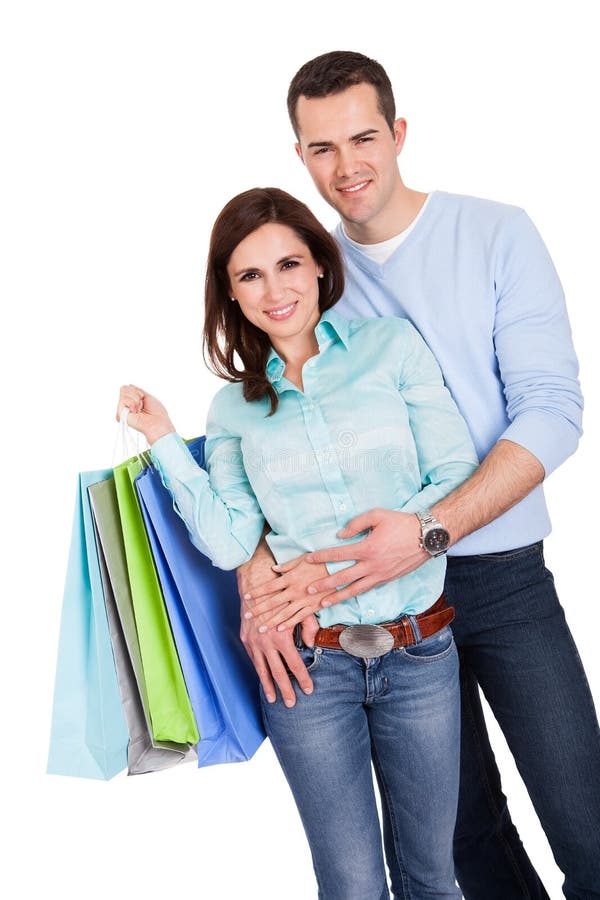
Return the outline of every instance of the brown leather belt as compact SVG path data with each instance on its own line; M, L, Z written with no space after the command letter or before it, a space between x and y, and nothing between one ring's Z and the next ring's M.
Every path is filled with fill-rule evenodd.
M359 625L355 626L337 625L319 629L315 638L315 646L330 649L343 650L357 656L369 658L379 656L395 648L414 645L419 639L408 616L404 616L398 620L377 625ZM454 607L448 607L443 593L433 606L414 617L416 621L421 640L430 637L451 623L455 615Z

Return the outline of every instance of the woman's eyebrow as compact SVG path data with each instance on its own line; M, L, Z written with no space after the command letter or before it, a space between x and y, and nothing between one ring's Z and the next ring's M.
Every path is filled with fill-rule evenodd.
M305 254L299 253L293 253L285 256L276 261L276 265L280 265L285 262L294 259L303 259ZM234 277L237 277L251 271L260 271L261 266L249 266L234 272Z

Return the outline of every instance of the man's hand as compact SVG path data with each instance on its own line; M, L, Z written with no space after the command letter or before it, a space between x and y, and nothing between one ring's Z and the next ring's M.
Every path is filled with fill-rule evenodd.
M242 615L240 637L255 667L268 702L276 702L276 684L287 707L295 706L296 697L289 673L293 675L304 693L311 694L314 686L302 659L295 646L292 631L259 633L256 623L245 618L246 602L243 598L259 583L264 583L272 573L273 558L267 545L263 538L252 559L237 570L238 587L242 601L241 611ZM312 616L303 623L302 636L304 643L308 646L314 646L314 637L319 627L316 617Z
M315 595L324 593L330 595L340 586L346 585L320 604L326 605L356 596L411 572L430 559L430 555L420 547L421 527L415 514L377 508L354 518L338 533L341 538L351 538L363 531L370 530L369 534L358 542L310 553L305 556L306 561L316 564L354 559L355 564L333 575L313 581L307 592ZM286 572L289 563L277 568L281 572Z
M325 564L315 565L307 562L304 555L285 564L285 573L258 585L244 596L246 610L243 615L247 619L253 619L261 634L276 626L279 631L289 630L323 607L338 602L335 593L330 598L327 593L309 594L307 590L317 577L327 577L328 573ZM282 567L274 566L275 571L281 571Z

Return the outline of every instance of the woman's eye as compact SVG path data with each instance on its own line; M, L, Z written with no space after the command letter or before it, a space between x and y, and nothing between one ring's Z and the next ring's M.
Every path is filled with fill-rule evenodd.
M259 277L257 272L247 272L242 276L240 280L243 281L247 281L254 280Z
M293 268L299 265L299 262L296 260L288 260L283 264L282 268L285 269Z

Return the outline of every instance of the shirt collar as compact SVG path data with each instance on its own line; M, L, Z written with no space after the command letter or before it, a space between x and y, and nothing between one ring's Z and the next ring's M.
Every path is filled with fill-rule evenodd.
M350 325L349 321L333 310L329 309L323 313L315 329L315 333L320 351L333 342L339 342L349 351L349 339ZM272 384L277 385L281 378L285 369L285 364L274 348L271 346L266 366L266 374Z

